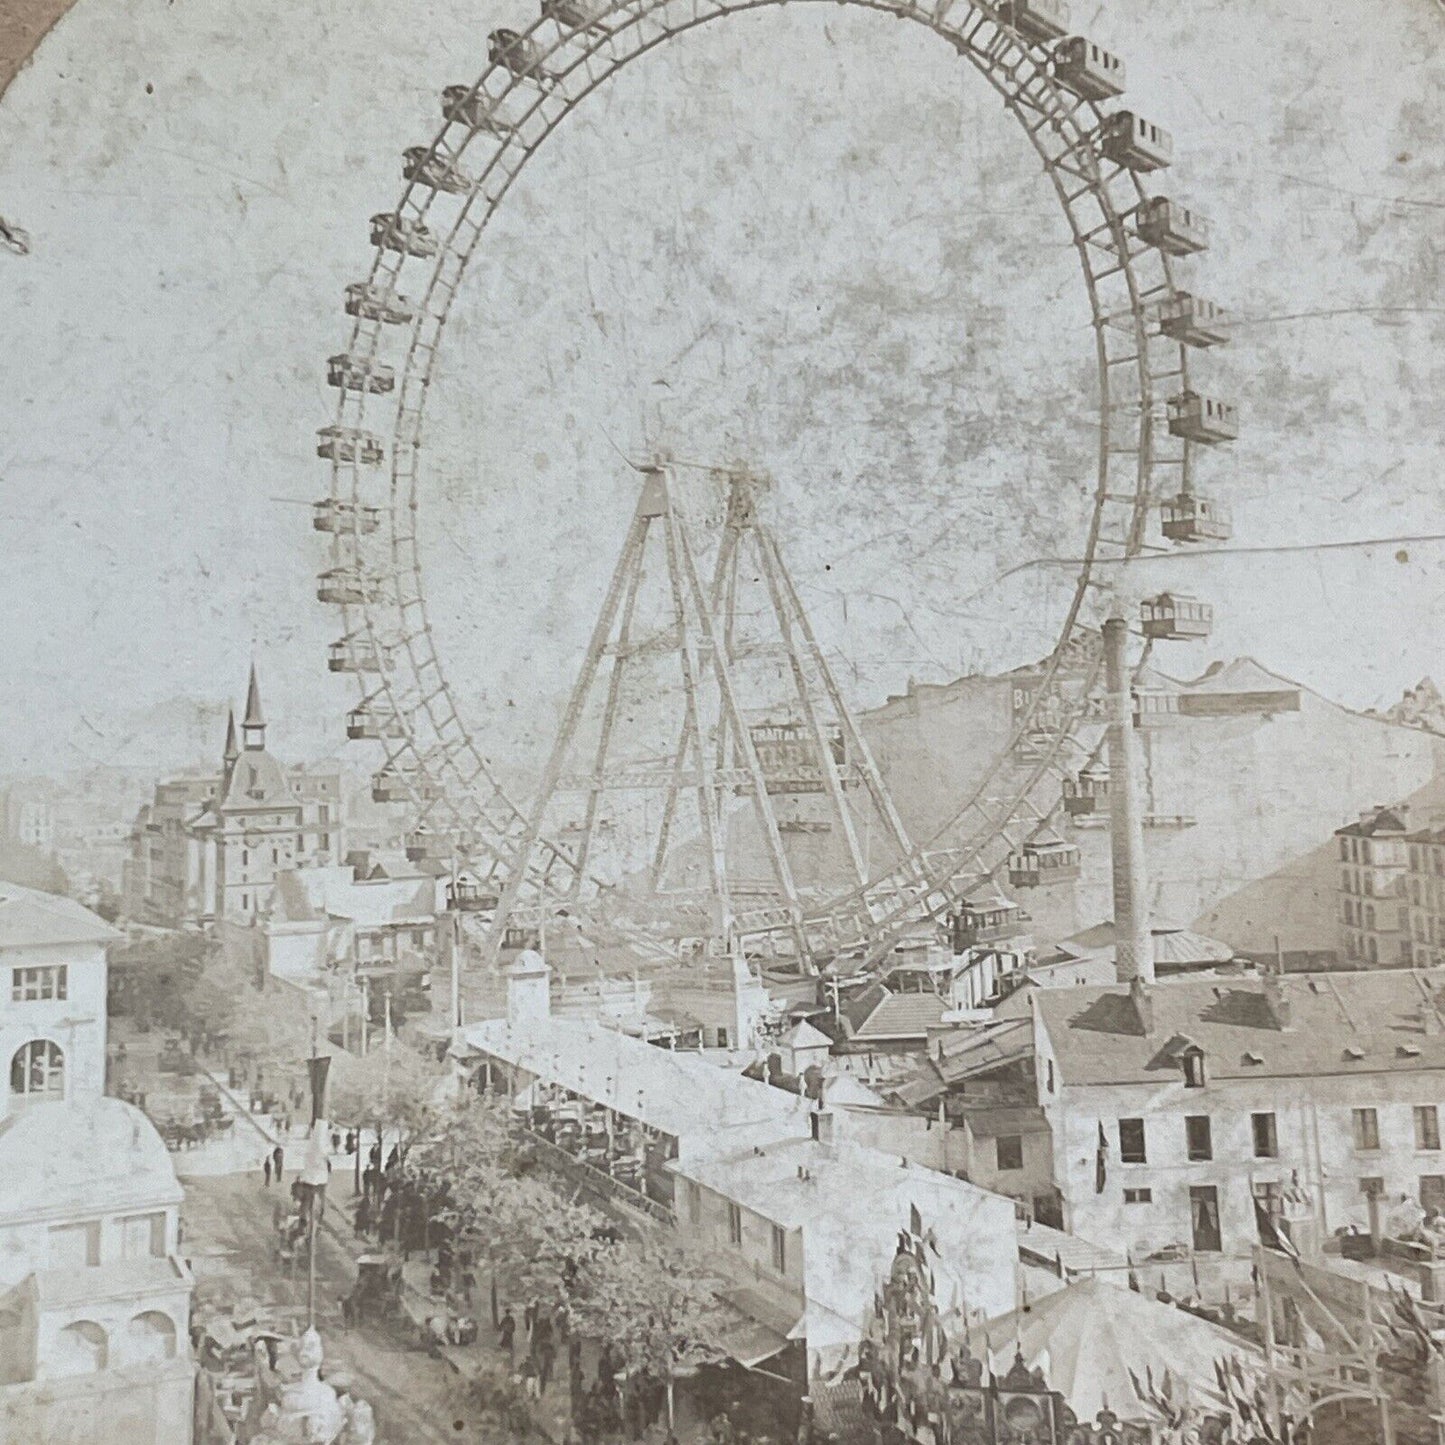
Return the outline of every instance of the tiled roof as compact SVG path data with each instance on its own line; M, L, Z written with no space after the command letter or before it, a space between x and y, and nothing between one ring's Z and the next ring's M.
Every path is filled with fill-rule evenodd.
M1176 979L1161 981L1147 989L1147 1030L1127 989L1117 986L1035 990L1031 996L1065 1085L1158 1082L1165 1073L1177 1071L1180 1039L1196 1043L1204 1051L1209 1078L1299 1078L1330 1074L1445 1071L1445 971L1377 970L1366 972L1233 980ZM1265 990L1276 985L1288 1014L1283 1029Z
M120 938L121 934L93 913L71 899L0 881L0 948L15 948L82 943L106 943Z
M872 1006L857 1009L862 1021L855 1023L853 1041L888 1040L907 1038L925 1038L929 1029L938 1025L946 1008L945 1002L933 992L894 994L880 988L866 992ZM855 1002L861 1006L866 1000L861 999ZM849 1013L853 1017L853 1006L849 1005Z

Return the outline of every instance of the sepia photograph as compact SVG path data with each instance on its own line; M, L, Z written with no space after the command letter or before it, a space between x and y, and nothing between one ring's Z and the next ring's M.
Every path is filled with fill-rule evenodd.
M348 0L0 0L0 1445L1445 1445L1445 0Z

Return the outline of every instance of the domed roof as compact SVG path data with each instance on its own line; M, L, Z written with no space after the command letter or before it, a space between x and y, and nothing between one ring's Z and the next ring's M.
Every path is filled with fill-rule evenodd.
M116 1209L156 1207L181 1201L182 1192L170 1157L156 1128L139 1109L110 1097L75 1103L41 1103L22 1108L0 1122L0 1223L36 1213L81 1208L87 1213Z

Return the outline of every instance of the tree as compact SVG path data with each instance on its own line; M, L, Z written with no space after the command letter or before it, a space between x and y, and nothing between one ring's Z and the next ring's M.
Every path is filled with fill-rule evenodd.
M329 1113L333 1121L349 1126L369 1127L380 1133L383 1128L398 1131L403 1141L428 1133L441 1115L435 1098L447 1077L446 1068L408 1046L398 1044L358 1057L346 1055L344 1067L336 1072L329 1094Z

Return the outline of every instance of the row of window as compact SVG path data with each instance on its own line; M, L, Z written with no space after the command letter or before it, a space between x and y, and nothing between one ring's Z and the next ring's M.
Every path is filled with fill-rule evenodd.
M773 1269L781 1275L787 1272L787 1233L780 1225L772 1224L771 1228L770 1247L770 1258ZM734 1247L741 1247L743 1239L743 1218L741 1206L728 1200L726 1207L729 1243ZM688 1181L686 1193L689 1221L695 1226L701 1222L702 1208L702 1190L695 1182Z
M1409 849L1410 860L1409 864L1411 871L1423 873L1432 871L1438 876L1445 877L1445 849L1432 845L1427 852L1425 847L1413 843Z
M11 992L12 1002L24 1002L48 1000L66 1001L68 994L68 965L63 965L12 967Z
M1339 855L1342 861L1348 861L1362 864L1399 865L1405 861L1405 853L1400 839L1375 840L1353 837L1341 837L1339 841ZM1411 855L1417 851L1412 846Z
M1147 1164L1146 1121L1142 1118L1120 1118L1117 1123L1120 1160L1127 1164ZM1186 1157L1194 1163L1213 1160L1212 1119L1207 1115L1185 1116ZM1258 1159L1274 1159L1280 1157L1276 1115L1272 1112L1255 1112L1250 1115L1253 1156ZM1433 1104L1414 1106L1413 1115L1415 1148L1419 1151L1440 1151L1441 1139L1438 1107ZM1355 1150L1362 1152L1378 1151L1381 1147L1378 1112L1373 1106L1352 1109L1352 1136ZM999 1167L1022 1167L1021 1148L1018 1163L1008 1166L1003 1165L1001 1149Z
M49 1268L56 1269L98 1267L101 1263L101 1220L86 1221L52 1226L49 1231ZM153 1211L135 1215L123 1216L118 1220L119 1230L120 1260L166 1257L166 1217L164 1211Z

